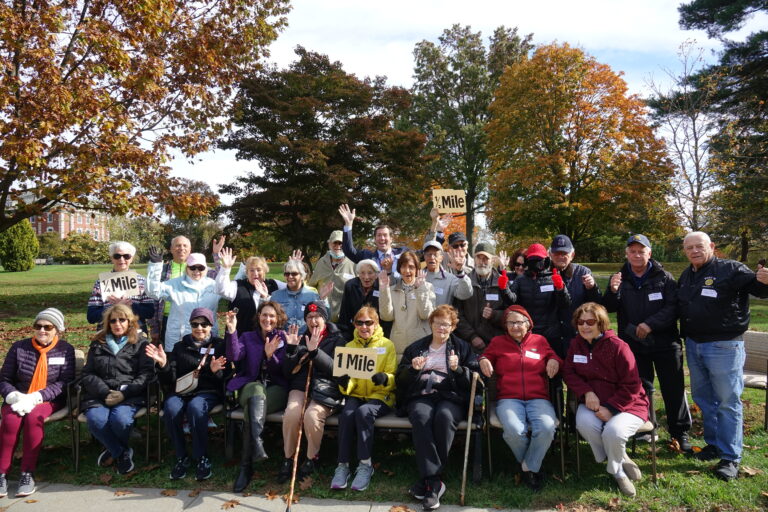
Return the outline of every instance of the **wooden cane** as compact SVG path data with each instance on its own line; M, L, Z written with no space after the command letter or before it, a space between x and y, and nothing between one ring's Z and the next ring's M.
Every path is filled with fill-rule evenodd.
M287 500L286 512L290 512L294 493L295 481L297 472L298 460L300 451L303 428L303 423L307 404L313 366L313 361L309 360L307 378L305 385L304 399L301 411L299 425L296 447L293 458L292 477L291 475L290 489Z
M479 374L477 372L473 372L470 395L469 407L467 421L467 430L464 454L464 462L462 476L462 480L460 496L460 505L464 507L467 474L471 432L472 428L472 423L474 411L474 403L475 399L477 382L479 378Z

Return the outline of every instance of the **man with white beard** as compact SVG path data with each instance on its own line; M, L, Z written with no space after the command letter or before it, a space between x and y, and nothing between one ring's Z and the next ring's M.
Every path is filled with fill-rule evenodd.
M345 283L356 276L355 263L345 256L342 248L343 232L339 230L332 232L328 240L328 253L318 260L311 276L308 280L307 284L320 290L329 280L333 282L333 290L328 298L330 306L330 321L337 322L339 314Z
M500 275L494 263L495 251L492 242L478 242L474 249L474 269L469 275L473 290L472 296L465 300L455 300L455 306L459 313L459 323L455 332L457 336L466 341L470 342L476 352L481 353L493 337L503 334L501 321L506 305L505 300L509 301L508 278Z

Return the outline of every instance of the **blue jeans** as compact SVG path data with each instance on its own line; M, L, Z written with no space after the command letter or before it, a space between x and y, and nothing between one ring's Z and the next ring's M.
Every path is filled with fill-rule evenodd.
M134 423L134 415L139 407L135 405L120 404L112 407L102 406L93 407L85 411L88 428L93 435L109 452L113 458L118 458L129 446L130 431Z
M199 459L203 456L207 455L209 411L222 401L216 393L209 392L195 395L189 397L171 396L165 400L163 408L164 420L168 434L174 445L175 454L178 459L187 456L183 426L183 418L186 411L192 437L192 448L193 458Z
M721 459L740 462L743 445L743 415L741 397L743 389L743 368L745 360L745 352L742 338L730 340L702 343L698 343L686 337L686 353L690 376L691 392L693 399L702 411L705 443L716 447L719 451Z
M524 463L529 471L539 472L542 462L552 442L556 428L557 420L554 408L549 400L541 399L534 399L526 401L515 399L502 399L497 402L496 411L498 417L503 426L503 437L520 463ZM529 425L531 430L530 439L528 435Z

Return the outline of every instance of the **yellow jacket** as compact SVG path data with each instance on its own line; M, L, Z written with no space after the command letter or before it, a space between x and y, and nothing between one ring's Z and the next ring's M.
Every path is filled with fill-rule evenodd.
M369 379L351 378L346 388L340 388L345 395L368 400L377 399L394 408L395 396L395 386L396 356L394 344L384 336L381 326L377 326L372 336L368 340L360 338L357 329L354 330L354 339L345 345L349 348L380 348L376 363L375 373L384 372L388 377L387 383L382 386L377 386Z

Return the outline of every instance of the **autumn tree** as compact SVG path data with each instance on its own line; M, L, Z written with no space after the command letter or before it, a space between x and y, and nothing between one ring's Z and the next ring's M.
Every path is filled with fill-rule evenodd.
M576 243L612 234L624 238L628 232L663 233L675 226L674 217L666 201L672 169L666 158L663 143L655 137L646 117L646 106L637 97L628 95L626 82L606 65L600 63L580 50L566 45L552 44L538 48L531 58L511 65L504 73L491 108L491 120L488 126L489 152L491 157L489 217L493 228L511 234L536 236L543 240L557 233L567 234Z
M143 262L147 260L148 250L150 246L163 246L164 238L164 226L157 220L148 216L114 216L109 219L108 224L110 239L114 241L126 241L132 244L136 249L136 255L133 262Z
M39 258L49 258L54 261L60 261L63 253L63 242L58 232L52 231L43 233L37 236L39 246L38 255Z
M60 0L47 2L7 1L0 3L0 187L0 231L62 204L98 208L114 214L150 214L158 203L180 215L208 210L216 204L210 197L177 193L178 181L169 176L168 160L174 150L188 157L207 149L226 126L220 117L230 103L233 90L243 75L258 66L267 48L284 24L288 0L213 0L192 2L181 0Z
M413 92L414 96L411 120L428 138L427 150L438 157L430 167L430 176L438 187L465 190L467 197L466 226L462 228L472 243L476 214L483 210L487 196L487 172L490 165L486 149L486 126L489 116L488 108L505 67L526 58L532 47L532 33L521 37L515 28L498 27L490 38L488 48L484 44L481 32L473 32L470 27L456 24L445 30L436 43L424 40L417 44L414 50L415 63Z
M243 179L220 188L220 192L236 196L228 212L239 231L269 230L292 247L301 249L310 256L324 252L330 231L341 228L343 222L337 211L340 204L347 203L358 212L355 235L370 236L375 223L386 220L396 229L424 231L429 223L428 183L425 170L428 159L423 156L424 135L395 128L395 119L410 106L410 93L401 88L387 86L383 77L361 79L344 71L340 62L331 62L327 56L296 47L297 60L286 69L270 69L258 73L243 82L233 113L233 122L238 128L221 143L221 147L236 150L238 159L255 160L263 172L251 172ZM421 211L422 226L405 223L402 213Z
M0 232L0 261L4 269L11 272L28 271L35 267L35 259L38 255L39 245L33 228L29 220L25 219L4 232Z

